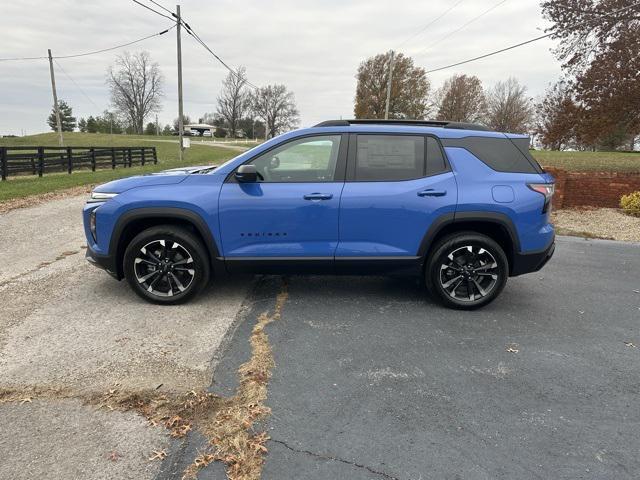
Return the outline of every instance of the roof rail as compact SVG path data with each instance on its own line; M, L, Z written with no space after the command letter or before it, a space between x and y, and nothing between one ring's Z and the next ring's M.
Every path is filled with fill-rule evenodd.
M448 129L459 129L485 131L491 131L491 129L483 125L479 124L460 122L429 120L379 119L352 119L348 120L332 120L324 121L314 126L315 127L349 126L352 125L396 125L415 126L436 127Z

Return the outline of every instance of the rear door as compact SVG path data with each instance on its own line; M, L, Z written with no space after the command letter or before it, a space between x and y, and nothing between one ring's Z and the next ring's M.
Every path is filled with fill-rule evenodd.
M223 251L227 264L240 262L244 260L259 262L265 259L305 259L332 264L338 240L339 202L344 182L348 136L340 134L329 134L303 137L291 140L259 155L246 163L255 165L260 178L256 183L238 183L233 174L225 181L220 194L220 227Z
M427 135L370 134L353 134L350 141L346 182L342 194L340 217L340 239L336 253L336 260L353 259L365 259L369 257L387 257L392 261L398 257L408 259L417 257L421 242L433 221L443 214L455 212L457 197L456 181L444 155L442 147L436 137Z

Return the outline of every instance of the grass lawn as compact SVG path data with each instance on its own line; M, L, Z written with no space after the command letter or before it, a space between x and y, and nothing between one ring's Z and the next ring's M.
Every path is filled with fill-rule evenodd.
M0 183L0 202L4 201L78 186L100 184L114 179L188 165L204 165L219 164L239 154L240 152L218 147L199 145L192 143L192 147L186 150L183 163L178 162L178 144L166 141L177 139L169 137L94 134L78 133L64 133L65 145L82 147L89 146L156 146L158 159L158 165L151 164L139 167L96 170L96 172L85 170L74 171L71 175L64 173L45 173L42 178L35 176L17 176ZM30 136L14 138L0 138L0 146L58 146L58 138L55 132Z
M534 157L541 165L545 166L561 168L570 171L606 171L629 172L640 172L640 153L612 152L583 152L561 151L549 151L537 150L531 152Z

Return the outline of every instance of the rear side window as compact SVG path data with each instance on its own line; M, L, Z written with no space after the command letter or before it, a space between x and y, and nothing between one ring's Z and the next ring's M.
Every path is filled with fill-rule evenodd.
M427 164L426 175L429 176L444 172L448 170L441 147L436 139L432 137L426 137L427 147Z
M397 181L414 179L423 177L425 173L425 142L423 136L395 135L357 135L355 181Z
M459 147L464 148L470 152L484 163L494 170L502 172L521 173L542 173L542 170L537 163L533 160L528 152L524 152L512 141L508 138L476 137L468 137L459 139L443 139L444 145L448 147Z

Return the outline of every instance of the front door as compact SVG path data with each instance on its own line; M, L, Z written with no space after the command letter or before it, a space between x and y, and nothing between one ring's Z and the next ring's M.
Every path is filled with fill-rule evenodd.
M336 254L336 261L347 259L386 258L392 263L417 257L420 245L429 227L436 218L443 214L455 212L457 200L457 187L454 175L445 159L441 145L435 137L421 135L359 134L350 140L348 173L341 201L340 230L340 240Z
M291 140L259 155L246 163L254 165L258 173L258 181L249 183L239 183L232 173L223 186L220 196L220 224L223 254L228 266L239 266L243 262L257 264L267 261L306 260L332 263L338 240L339 204L344 181L347 145L347 136L339 134L309 136Z

